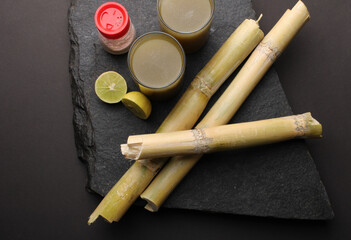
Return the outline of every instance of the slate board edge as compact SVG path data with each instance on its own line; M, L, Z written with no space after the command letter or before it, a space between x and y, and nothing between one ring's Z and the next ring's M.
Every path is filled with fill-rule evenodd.
M68 13L68 21L69 19L68 29L70 37L70 41L71 47L69 59L69 69L71 84L73 111L73 121L75 141L78 158L84 163L85 163L88 171L88 175L86 189L90 192L100 195L90 188L90 180L94 171L94 165L89 163L90 161L94 163L95 155L94 130L91 123L89 111L86 106L86 102L84 94L83 95L84 89L77 83L82 80L79 73L79 46L77 37L74 31L70 16L77 0L72 0ZM275 216L242 214L238 213L237 215L256 216L263 217L280 218L284 219L284 217L279 217ZM326 220L334 218L334 213L331 207L331 214L329 218L313 219L306 219L309 220ZM197 209L193 210L200 211L212 212L212 211ZM179 209L189 210L190 209L180 207ZM300 220L305 218L296 218ZM88 138L92 141L87 141ZM321 181L321 185L324 187Z
M72 0L68 12L68 29L70 40L70 46L71 46L69 58L69 68L71 87L72 94L73 112L73 122L75 143L78 157L86 166L88 174L86 188L89 192L94 193L100 195L94 191L90 188L90 180L92 176L93 168L93 164L89 164L89 159L94 161L95 146L94 141L91 141L90 144L86 144L80 139L89 139L88 135L90 135L90 139L94 140L94 130L91 123L88 110L86 106L85 95L83 94L79 94L79 92L83 93L84 91L77 82L82 81L79 74L79 46L77 36L74 31L72 22L71 14L77 0ZM77 119L83 119L79 122ZM85 123L84 125L79 123Z

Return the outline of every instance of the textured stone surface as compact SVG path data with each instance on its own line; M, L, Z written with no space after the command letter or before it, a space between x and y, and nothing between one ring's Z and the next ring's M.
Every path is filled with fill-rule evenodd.
M163 207L190 209L248 215L303 219L328 219L334 217L328 198L313 161L304 142L299 140L262 147L206 155L183 181L165 203ZM146 122L135 117L121 104L107 105L100 101L94 93L94 81L102 73L109 70L117 71L126 78L129 91L137 89L129 74L126 61L127 55L113 56L104 51L98 41L93 19L94 11L105 1L91 0L73 0L69 15L69 28L71 40L70 70L72 78L72 94L74 109L74 124L77 149L79 158L88 164L88 189L104 196L132 164L121 156L119 145L125 142L128 135L154 132L174 105L182 93L172 100L165 102L153 102L153 111L151 116ZM250 0L216 1L215 16L211 30L210 39L203 49L194 54L187 55L187 63L183 91L197 73L213 55L227 38L245 18L256 18ZM238 112L231 122L241 122L291 115L292 113L276 73L272 68L266 75ZM132 0L134 1L120 1L127 9L139 35L151 31L159 30L156 14L156 1ZM213 97L205 112L213 105L235 74L235 72Z

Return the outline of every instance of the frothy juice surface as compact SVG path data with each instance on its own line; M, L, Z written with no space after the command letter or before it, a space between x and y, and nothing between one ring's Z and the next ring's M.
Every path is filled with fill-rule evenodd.
M182 69L183 60L181 51L174 40L162 35L153 35L145 38L140 41L133 52L131 62L132 66L132 70L136 78L144 85L148 87L158 88L167 86L176 80L180 74Z
M209 0L162 0L159 9L162 18L167 25L174 30L181 32L192 32L197 30L203 27L207 23L211 16L211 4Z

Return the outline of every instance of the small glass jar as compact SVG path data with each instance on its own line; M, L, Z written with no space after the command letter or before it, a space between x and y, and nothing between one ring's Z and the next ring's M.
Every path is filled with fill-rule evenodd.
M158 18L161 30L175 37L182 45L186 53L191 53L198 50L207 42L210 32L210 27L213 19L214 9L214 0L179 0L175 1L171 0L157 0L157 8Z
M106 51L112 54L117 55L122 54L128 52L130 47L136 36L136 32L134 27L125 8L121 4L114 2L108 2L101 5L97 10L95 14L95 23L98 30L98 34L101 44Z

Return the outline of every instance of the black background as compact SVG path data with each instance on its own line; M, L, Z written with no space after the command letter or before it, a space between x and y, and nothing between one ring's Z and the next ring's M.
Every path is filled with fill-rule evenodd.
M351 239L351 155L350 120L351 86L349 73L351 54L349 44L351 40L351 0L305 0L311 14L311 20L294 40L275 65L288 99L295 113L311 112L323 125L324 139L307 142L331 201L336 217L330 221L306 221L288 220L207 213L192 211L162 209L157 213L149 213L142 208L132 207L118 224L109 224L100 219L90 227L86 224L88 217L98 204L101 198L86 191L86 168L77 158L73 135L71 94L68 68L69 46L67 11L71 0L0 0L0 9L0 173L0 239L197 239ZM287 8L292 8L296 0L252 0L257 14L264 13L264 18L260 23L266 34Z

